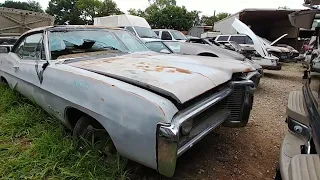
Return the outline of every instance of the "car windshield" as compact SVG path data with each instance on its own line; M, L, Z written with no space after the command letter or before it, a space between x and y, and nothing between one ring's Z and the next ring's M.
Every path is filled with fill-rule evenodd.
M181 32L179 31L170 31L172 35L174 38L174 39L179 40L187 40L186 36Z
M163 42L163 43L168 46L171 50L172 51L175 53L180 53L181 49L181 43L179 42L170 41L167 41Z
M171 51L163 42L159 41L152 41L150 42L146 42L146 45L150 50L161 53L169 53L167 54L171 53Z
M120 30L114 30L110 31L93 29L95 30L74 30L52 31L49 36L51 56L53 60L65 55L83 53L100 51L111 52L109 53L115 52L119 53L124 52L129 52L148 51L148 48L132 34L126 31Z
M138 34L140 38L154 38L159 39L159 38L155 32L151 29L150 28L142 27L134 26L136 27L134 27Z

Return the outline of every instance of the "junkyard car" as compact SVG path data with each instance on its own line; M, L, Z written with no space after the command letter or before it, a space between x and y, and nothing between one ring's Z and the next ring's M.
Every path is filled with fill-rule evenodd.
M266 46L256 34L245 24L239 20L237 19L235 19L232 25L234 29L238 32L242 34L246 34L252 40L254 49L256 50L255 55L251 57L251 60L260 60L260 63L259 63L264 69L277 70L281 70L282 68L280 63L279 65L279 58L276 57L268 52Z
M150 51L143 42L126 30L87 26L51 26L32 30L22 35L9 53L0 55L0 74L1 80L20 93L34 101L72 130L75 138L82 136L91 138L97 141L102 152L108 154L117 152L124 157L156 170L163 175L170 177L174 174L177 158L184 153L214 129L220 125L233 128L246 126L252 106L253 94L252 95L253 82L245 78L253 69L244 62L233 60L222 60L196 56L183 56L172 54L168 55Z
M294 91L290 92L286 111L287 118L286 121L289 129L282 143L276 179L287 180L306 180L319 179L320 175L320 160L319 156L320 148L320 130L319 91L320 77L319 73L308 71L307 76L302 91ZM303 10L290 14L290 19L293 26L303 28L309 24L309 29L316 14L320 14L320 10ZM308 12L311 15L308 17Z
M255 87L258 87L260 80L260 79L263 75L263 71L262 67L254 62L247 59L242 55L236 52L220 48L208 42L206 42L210 44L204 45L204 44L180 42L176 41L170 41L152 40L154 41L150 41L146 42L147 47L151 50L157 52L170 53L174 53L184 55L192 55L205 56L217 58L221 58L221 60L229 59L233 59L245 62L254 69L256 70L248 74L248 79L252 80L255 84Z

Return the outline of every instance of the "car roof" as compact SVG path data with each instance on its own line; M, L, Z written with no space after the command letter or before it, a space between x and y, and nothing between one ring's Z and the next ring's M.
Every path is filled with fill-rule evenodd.
M217 35L217 37L220 36L248 36L244 34L223 34L221 35Z
M64 30L81 29L102 29L119 30L124 30L121 28L113 28L102 26L86 25L56 25L54 26L45 26L37 28L32 29L24 33L25 34L26 34L39 31L44 31L49 30L47 31L54 30Z
M169 29L153 29L151 30L162 31L177 31L179 30Z

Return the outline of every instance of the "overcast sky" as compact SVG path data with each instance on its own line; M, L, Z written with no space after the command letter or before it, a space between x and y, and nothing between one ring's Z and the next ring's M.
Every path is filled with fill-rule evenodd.
M185 5L188 10L197 10L201 11L205 15L213 15L214 9L218 12L222 12L235 13L243 9L248 8L277 8L280 6L288 6L289 8L296 9L305 8L302 6L303 0L196 0L176 0L179 6ZM127 13L127 10L131 8L138 8L145 9L149 5L147 0L114 0L118 5L118 6L123 12ZM46 9L49 0L38 0L44 9ZM0 2L4 2L6 0L0 0ZM28 0L21 0L26 1Z

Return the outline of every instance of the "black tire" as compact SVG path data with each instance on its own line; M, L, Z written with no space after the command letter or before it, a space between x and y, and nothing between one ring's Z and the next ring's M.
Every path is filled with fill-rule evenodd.
M276 175L274 180L282 180L280 169L279 163L278 165L277 163L276 170Z
M79 149L87 149L87 147L92 147L94 146L89 146L89 143L93 140L94 145L97 141L101 141L95 148L101 152L107 155L114 154L117 152L115 147L109 135L105 129L96 121L92 118L88 116L82 116L77 122L73 130L73 138L76 142L78 146Z
M0 84L3 84L8 85L8 83L5 78L1 77L0 80Z

